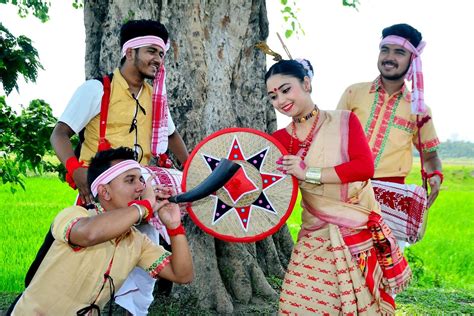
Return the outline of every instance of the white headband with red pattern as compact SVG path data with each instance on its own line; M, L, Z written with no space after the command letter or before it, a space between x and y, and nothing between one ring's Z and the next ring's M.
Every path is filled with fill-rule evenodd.
M108 169L102 173L95 179L91 185L91 191L94 197L96 197L98 193L98 189L99 185L108 184L118 176L123 173L129 170L137 168L140 169L141 167L137 161L133 160L124 160L112 166Z
M169 49L169 45L164 43L163 39L157 36L147 35L149 36L144 36L133 38L124 43L122 47L121 56L124 57L128 48L132 48L133 49L146 46L153 45L157 45L162 48L165 52Z

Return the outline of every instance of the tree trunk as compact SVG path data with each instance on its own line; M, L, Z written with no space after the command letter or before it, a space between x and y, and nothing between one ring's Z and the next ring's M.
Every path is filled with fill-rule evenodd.
M171 47L166 56L167 89L171 113L177 127L190 150L203 138L220 129L230 127L249 127L268 132L276 130L276 118L273 108L268 104L263 77L265 72L265 56L253 47L258 42L266 39L268 35L268 22L266 14L265 0L241 1L235 0L167 1L85 0L84 15L86 31L86 74L89 79L111 71L118 65L120 59L119 30L122 23L129 19L147 18L160 20L167 27L170 34ZM279 294L269 285L268 278L275 276L282 279L293 244L286 226L273 236L255 244L224 243L204 233L187 218L185 222L194 260L195 278L190 285L174 287L172 295L182 300L196 302L199 308L225 314L243 311L243 306L250 308L252 304L277 304Z

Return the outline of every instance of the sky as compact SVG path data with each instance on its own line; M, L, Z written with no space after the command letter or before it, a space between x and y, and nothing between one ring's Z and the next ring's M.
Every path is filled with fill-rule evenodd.
M474 21L471 16L474 11L474 0L439 1L427 0L359 0L358 10L342 6L342 0L297 0L295 7L298 19L305 33L284 40L293 58L303 57L310 60L315 70L312 98L321 109L334 109L346 87L353 83L371 81L379 74L376 65L382 28L398 23L408 23L419 30L427 44L421 56L423 65L425 90L425 102L431 107L437 132L441 141L452 140L474 141L474 126L472 117L474 102L464 95L473 88L474 63L471 62L474 49L471 32L474 28ZM54 115L59 117L75 90L84 80L84 62L85 40L82 11L71 8L72 1L51 0L50 21L43 23L33 17L20 19L12 5L0 5L0 21L16 36L23 34L31 38L38 51L45 70L40 72L36 84L20 82L20 95L13 91L7 99L8 104L19 110L19 104L27 105L33 98L42 98L52 106ZM275 32L284 35L285 25L282 17L280 0L267 0L267 8L270 25L269 47L285 56ZM285 126L289 120L281 115L277 115L279 128ZM267 64L271 65L273 61L269 58Z

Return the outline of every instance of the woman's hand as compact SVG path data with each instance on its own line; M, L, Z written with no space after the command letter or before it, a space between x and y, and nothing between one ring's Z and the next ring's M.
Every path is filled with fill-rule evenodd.
M279 158L276 163L281 166L276 169L280 171L285 174L289 174L294 176L299 180L304 181L306 173L308 167L301 157L293 155L286 155Z

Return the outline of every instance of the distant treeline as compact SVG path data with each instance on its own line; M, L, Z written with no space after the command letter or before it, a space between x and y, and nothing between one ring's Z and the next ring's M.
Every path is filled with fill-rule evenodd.
M446 142L442 142L439 147L438 152L441 158L474 158L474 143L467 141L455 141L447 140ZM414 156L419 156L418 151L414 150Z

